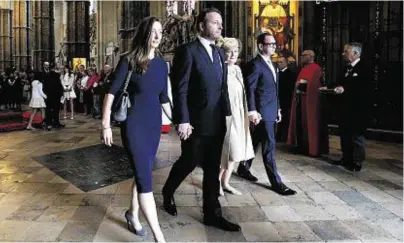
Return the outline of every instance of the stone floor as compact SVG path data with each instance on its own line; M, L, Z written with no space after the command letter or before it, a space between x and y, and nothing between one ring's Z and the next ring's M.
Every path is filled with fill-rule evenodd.
M171 162L156 169L153 173L155 197L159 208L158 215L167 241L272 241L311 241L315 242L336 241L403 241L403 146L399 144L391 144L367 141L368 157L362 172L353 173L327 163L328 158L317 159L288 154L282 145L278 145L277 156L278 167L285 184L298 191L296 196L282 197L267 189L268 182L263 168L261 156L257 156L257 160L253 165L253 173L259 177L259 184L253 184L240 179L236 176L232 176L232 184L243 192L243 196L226 195L220 198L225 216L241 224L243 232L231 233L204 226L201 222L201 187L202 171L198 168L186 179L175 195L179 213L178 217L171 217L161 209L162 201L161 190L170 169L170 165L179 155L179 139L174 133L162 136L157 158ZM85 158L78 151L89 150L99 143L99 122L79 115L76 120L68 120L64 129L57 131L23 131L0 134L0 241L152 241L152 237L140 238L130 233L126 228L123 215L130 201L130 191L131 179L119 177L110 180L105 187L85 192L75 186L75 177L62 177L67 163L69 170L83 171ZM330 157L338 158L339 150L338 138L330 137ZM50 157L63 150L77 155L70 160L60 160L58 156ZM119 131L115 129L115 143L120 146ZM92 173L97 176L97 166L91 166ZM102 160L101 156L95 156L95 161ZM47 163L38 158L48 158ZM143 217L142 222L146 225Z

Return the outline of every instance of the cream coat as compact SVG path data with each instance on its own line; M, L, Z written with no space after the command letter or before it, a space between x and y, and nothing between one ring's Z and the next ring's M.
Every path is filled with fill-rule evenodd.
M227 131L225 136L222 154L221 163L221 168L227 168L229 162L238 162L250 159L254 157L254 152L249 128L249 124L247 103L243 80L241 70L237 65L232 65L228 67L228 82L229 96L232 114L233 115L226 118Z

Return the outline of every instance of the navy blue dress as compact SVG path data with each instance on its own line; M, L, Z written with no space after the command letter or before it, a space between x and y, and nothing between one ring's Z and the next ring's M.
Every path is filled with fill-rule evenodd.
M152 191L152 171L153 165L160 139L162 120L162 115L161 104L169 102L167 91L167 84L168 70L166 62L159 57L156 57L149 61L149 65L147 70L143 75L133 72L127 89L129 93L132 106L129 108L127 120L121 125L121 135L123 144L128 154L129 159L132 164L133 170L138 192L145 193ZM115 72L115 77L110 88L109 93L115 95L123 86L128 72L129 64L127 58L123 57L119 62Z

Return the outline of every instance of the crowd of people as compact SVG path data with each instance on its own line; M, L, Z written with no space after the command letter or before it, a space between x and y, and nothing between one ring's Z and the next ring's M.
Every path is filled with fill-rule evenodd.
M32 124L35 114L40 110L43 121L41 127L48 130L64 127L60 120L59 115L61 108L63 111L62 119L74 119L75 111L79 112L97 119L101 119L101 110L103 98L108 90L112 77L112 67L106 64L99 74L95 68L86 69L84 65L79 65L75 71L68 65L57 68L51 66L49 62L44 62L42 70L38 72L33 71L25 72L19 72L10 68L3 72L0 78L0 110L5 111L22 111L22 104L26 103L31 109L31 114L27 129L30 130L35 130Z

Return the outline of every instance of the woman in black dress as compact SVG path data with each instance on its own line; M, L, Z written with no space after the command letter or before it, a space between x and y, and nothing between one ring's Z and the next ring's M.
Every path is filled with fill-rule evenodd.
M153 232L156 241L165 242L164 236L159 225L156 207L152 189L152 170L159 143L162 120L161 106L171 118L170 104L167 93L168 68L165 61L154 53L162 38L162 25L156 17L146 17L140 22L132 42L132 50L122 56L115 71L111 86L104 102L102 124L104 144L111 146L112 142L112 134L110 123L111 107L116 93L123 87L129 70L133 70L127 90L131 101L131 106L128 111L127 120L121 124L121 135L123 144L126 150L134 172L134 178L132 200L130 208L125 214L128 224L128 228L136 234L141 235L146 234L139 221L138 212L140 206Z

